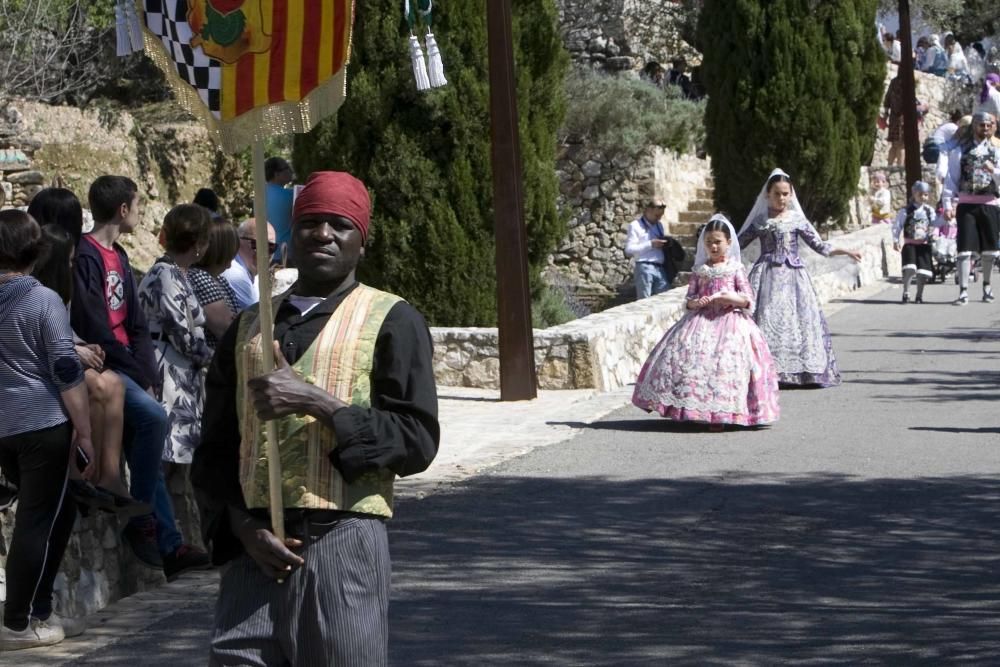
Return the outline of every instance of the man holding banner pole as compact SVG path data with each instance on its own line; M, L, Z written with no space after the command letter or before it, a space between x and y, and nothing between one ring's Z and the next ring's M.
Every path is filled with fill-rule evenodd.
M203 513L203 527L216 564L224 564L210 652L211 665L387 665L390 565L385 522L393 513L393 479L425 470L437 452L439 432L430 335L423 317L403 299L356 282L355 270L364 253L371 213L368 192L362 183L345 172L318 172L310 176L294 204L290 244L300 278L289 291L273 298L275 371L264 372L258 307L243 311L220 342L207 379L202 442L193 459L192 479ZM268 459L264 433L268 420L275 424L282 468L281 491L285 514L283 540L276 537L269 521Z

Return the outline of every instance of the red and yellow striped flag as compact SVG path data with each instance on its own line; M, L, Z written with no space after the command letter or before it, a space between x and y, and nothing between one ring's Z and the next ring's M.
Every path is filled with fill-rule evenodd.
M216 130L224 147L233 150L275 134L307 131L325 116L336 111L344 99L346 87L344 72L349 55L354 0L142 0L147 51L167 74L182 103Z

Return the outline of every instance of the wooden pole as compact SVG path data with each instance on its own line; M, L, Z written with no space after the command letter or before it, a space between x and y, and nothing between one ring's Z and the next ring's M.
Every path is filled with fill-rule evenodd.
M270 255L268 248L268 228L266 201L266 182L264 168L265 161L263 143L257 139L253 147L253 164L255 191L254 201L257 247L256 255L260 298L259 303L260 328L264 370L270 373L274 368L273 337L274 317L271 298ZM285 540L283 502L281 489L282 477L280 455L278 447L276 425L274 421L269 421L266 425L270 512L273 533L280 540Z
M914 183L922 178L921 156L917 112L915 105L916 96L912 39L909 0L898 0L899 36L901 42L901 61L896 74L900 79L903 102L903 124L904 158L906 181L906 192L908 197Z
M527 256L526 230L524 220L521 161L520 155L510 0L487 0L487 15L494 203L501 401L529 400L537 397L531 319Z

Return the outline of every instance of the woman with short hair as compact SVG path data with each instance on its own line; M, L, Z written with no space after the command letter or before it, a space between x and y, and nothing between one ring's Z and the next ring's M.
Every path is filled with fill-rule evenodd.
M28 214L17 210L0 211L0 404L7 408L0 412L0 469L20 488L14 531L6 563L7 592L0 636L0 651L56 644L66 636L61 619L53 613L52 599L53 585L77 515L75 505L65 499L69 466L76 460L85 479L94 473L87 391L83 369L76 354L68 313L60 296L29 275L44 246L41 228Z
M187 276L189 269L204 253L208 245L210 219L208 210L196 204L182 204L169 211L163 222L163 237L166 253L156 261L139 285L139 302L146 316L155 351L159 375L157 396L169 417L169 432L163 455L165 462L188 464L200 440L200 428L203 400L203 374L213 354L205 336L205 316Z
M223 219L211 221L208 245L204 254L189 270L188 277L195 294L205 313L206 339L213 350L239 311L234 291L221 275L231 264L239 249L239 238L236 228L229 222Z

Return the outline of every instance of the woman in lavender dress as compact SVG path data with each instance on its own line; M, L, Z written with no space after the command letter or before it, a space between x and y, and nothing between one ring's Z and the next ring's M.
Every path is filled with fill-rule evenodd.
M739 234L740 247L745 247L759 237L762 252L748 275L756 297L755 319L765 337L778 369L780 384L785 385L815 385L826 387L839 385L841 380L833 350L829 331L810 278L798 251L800 239L822 256L846 255L860 262L861 254L855 251L836 249L822 240L811 223L806 218L793 191L790 177L783 170L775 169L766 182Z

